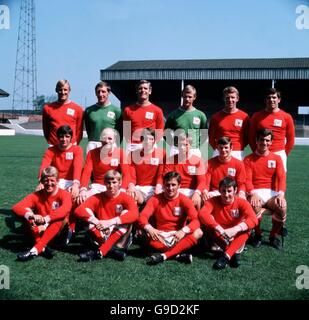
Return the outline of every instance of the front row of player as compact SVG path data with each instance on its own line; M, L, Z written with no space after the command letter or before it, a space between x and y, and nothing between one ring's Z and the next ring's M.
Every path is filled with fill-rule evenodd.
M181 177L177 172L169 172L163 176L163 192L150 198L142 212L138 214L138 208L133 198L121 191L121 176L119 172L114 170L109 170L105 175L104 179L106 190L89 198L75 210L75 215L85 223L96 249L79 254L79 261L88 261L105 258L110 251L117 254L120 259L124 259L126 253L114 247L120 243L120 247L125 248L129 240L127 236L131 231L132 224L136 223L137 233L155 253L150 256L148 264L156 264L172 258L187 263L192 262L192 255L185 252L195 245L204 235L210 244L219 246L221 250L218 258L214 264L214 269L222 269L229 265L236 268L239 264L239 255L244 247L252 229L258 225L257 217L249 202L235 195L237 190L235 180L227 176L220 183L219 190L221 195L211 198L198 213L191 200L179 192ZM29 195L11 209L18 215L24 218L34 240L35 244L28 252L18 254L17 259L21 261L26 261L41 254L50 257L51 253L46 245L56 237L67 224L72 204L70 194L58 187L58 170L50 166L43 170L41 177L42 189Z

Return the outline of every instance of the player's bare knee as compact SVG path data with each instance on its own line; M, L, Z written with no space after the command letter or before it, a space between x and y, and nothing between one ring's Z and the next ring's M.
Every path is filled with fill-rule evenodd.
M200 239L203 235L203 231L199 228L197 229L193 232L193 235L196 240Z

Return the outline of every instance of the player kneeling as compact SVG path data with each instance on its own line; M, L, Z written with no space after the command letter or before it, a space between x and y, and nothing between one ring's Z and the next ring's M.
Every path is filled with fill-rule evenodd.
M70 193L58 187L58 172L56 168L51 166L49 166L43 170L41 176L42 189L29 195L13 206L12 211L18 215L25 218L31 234L36 244L28 251L17 254L17 260L22 261L27 261L41 254L48 258L52 258L51 253L47 247L47 244L57 236L62 229L67 223L69 213L72 205Z
M164 175L163 182L163 193L151 197L146 206L141 213L139 220L139 226L146 232L148 245L153 248L164 253L155 253L151 255L148 264L157 264L176 256L176 260L188 263L192 263L192 255L184 252L197 244L198 240L203 234L199 227L198 214L191 199L187 197L179 192L181 177L178 172L169 172Z
M219 187L220 195L212 198L208 200L200 211L199 216L201 223L205 225L206 233L205 231L206 237L208 237L223 250L222 254L213 265L213 269L224 269L229 263L231 267L239 267L239 262L240 254L243 250L246 242L250 234L250 230L256 226L258 222L255 214L249 203L244 199L235 196L237 191L236 183L234 179L230 177L226 177L220 181Z
M119 260L123 260L125 257L125 252L113 248L114 245L119 245L120 242L125 242L126 238L131 231L131 224L138 219L138 209L133 198L120 191L122 182L121 175L117 170L108 170L104 177L104 182L106 187L106 191L94 195L89 198L81 205L76 209L75 213L76 217L81 219L89 224L89 233L94 242L97 246L97 250L92 250L79 254L80 261L84 262L101 259L107 255L112 250Z

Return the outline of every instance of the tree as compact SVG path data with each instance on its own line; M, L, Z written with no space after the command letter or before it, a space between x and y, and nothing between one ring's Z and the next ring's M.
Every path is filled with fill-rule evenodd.
M42 111L43 107L46 103L49 103L57 100L57 95L54 94L49 96L42 95L38 95L36 98L33 102L34 108L37 111Z

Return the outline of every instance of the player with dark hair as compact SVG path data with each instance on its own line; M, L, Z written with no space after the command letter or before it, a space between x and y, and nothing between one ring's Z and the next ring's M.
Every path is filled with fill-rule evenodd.
M123 113L123 118L124 122L130 122L131 128L130 132L126 128L126 123L124 123L124 140L126 140L127 146L127 151L130 152L142 148L142 140L141 142L142 130L145 128L151 128L156 130L156 143L161 139L163 135L164 123L164 118L163 113L161 108L152 103L149 99L152 92L152 87L150 82L146 80L141 80L136 86L137 99L136 103L125 107Z
M40 167L38 176L41 181L41 174L44 169L50 165L56 167L59 175L58 178L59 179L58 184L61 189L68 190L71 194L73 202L75 201L79 193L79 189L82 169L83 163L83 151L81 147L76 145L72 145L72 138L73 132L70 126L65 125L61 126L57 129L57 135L58 141L57 145L51 147L46 150L43 157ZM36 190L41 190L44 186L40 182Z
M110 102L109 97L111 91L111 87L108 83L104 81L100 81L95 87L95 92L97 99L97 103L93 105L86 108L85 113L85 125L88 137L87 153L93 149L101 146L100 135L103 129L108 128L112 128L118 131L119 137L120 139L122 136L122 113L121 108L117 107Z
M266 91L265 98L265 102L266 106L265 109L254 113L250 121L249 137L249 141L252 151L255 151L257 147L255 138L259 129L270 129L273 133L273 139L269 150L277 154L281 157L285 171L287 171L287 158L294 146L295 140L295 128L293 119L291 115L279 108L279 105L281 101L281 94L276 88L271 88Z
M246 200L245 186L246 180L246 174L244 165L242 161L232 156L233 145L231 139L228 137L219 137L217 144L217 148L219 155L208 160L208 164L207 168L206 177L205 188L202 193L202 200L205 202L210 198L214 196L220 195L219 190L219 184L222 179L227 176L233 177L237 184L238 195Z
M191 200L179 192L181 177L177 172L167 172L163 178L163 193L154 196L150 198L140 215L139 222L140 228L146 232L147 244L152 248L161 252L152 254L147 264L157 264L176 256L176 260L188 263L192 263L192 255L184 252L197 244L199 238L201 238L203 233L199 227L198 214Z
M250 231L257 223L257 218L250 204L245 200L235 196L237 191L236 181L231 177L226 177L220 181L219 187L220 195L212 198L208 201L205 204L199 213L199 217L202 224L205 228L205 235L222 249L222 253L213 266L214 269L224 269L228 264L232 267L238 268L240 261L240 254L243 250L246 242L250 235Z
M260 225L263 215L269 212L272 216L272 227L269 238L270 245L279 250L282 245L278 236L284 236L286 231L284 227L287 211L287 205L285 197L286 183L286 176L282 160L280 156L270 151L273 139L273 132L268 129L261 129L257 131L256 140L256 150L245 158L244 162L246 170L246 186L249 196L249 200L259 220L259 224L255 229L255 235L252 242L255 247L259 247L262 243L262 232Z

